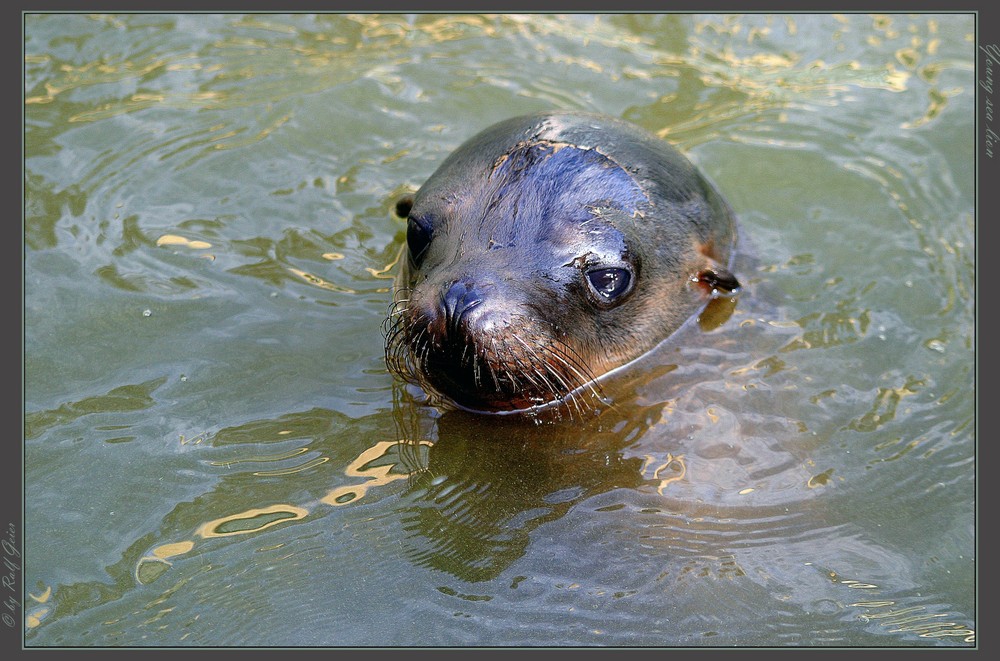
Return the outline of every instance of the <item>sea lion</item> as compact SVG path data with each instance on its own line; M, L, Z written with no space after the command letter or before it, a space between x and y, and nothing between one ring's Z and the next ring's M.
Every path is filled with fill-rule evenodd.
M684 156L654 135L619 119L577 112L553 112L511 118L483 130L452 152L413 197L399 201L396 212L407 221L405 252L396 281L394 300L384 325L387 366L394 374L421 387L434 404L479 412L508 413L559 407L572 415L600 408L602 397L597 382L603 375L641 356L670 335L714 296L735 294L741 285L726 268L736 236L735 218L727 203Z

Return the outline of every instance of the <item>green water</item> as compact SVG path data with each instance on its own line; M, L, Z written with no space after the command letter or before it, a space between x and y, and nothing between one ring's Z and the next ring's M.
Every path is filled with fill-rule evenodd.
M200 645L969 646L975 641L974 418L974 19L970 14L480 16L48 14L25 19L25 644L29 646ZM726 322L712 331L689 326L608 385L617 406L591 423L534 425L435 411L398 387L384 368L380 326L391 298L392 268L405 228L391 213L397 197L416 189L452 149L483 127L508 116L552 108L584 109L629 119L677 145L716 184L739 215L746 243L735 268L746 289Z

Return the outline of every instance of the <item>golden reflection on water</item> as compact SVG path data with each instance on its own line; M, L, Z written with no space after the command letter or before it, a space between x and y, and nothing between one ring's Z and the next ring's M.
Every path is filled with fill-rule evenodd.
M289 475L307 470L323 464L329 461L329 457L318 457L297 466L281 469L277 469L262 471L254 471L253 476L276 476Z
M259 532L275 525L304 518L309 514L306 509L286 504L278 504L267 507L249 510L204 523L195 531L195 535L203 538L222 537Z
M923 606L917 606L895 609L896 602L888 600L852 602L849 607L865 608L870 610L856 616L862 622L873 621L886 628L891 633L901 633L908 632L917 633L922 638L960 637L966 643L976 643L976 632L965 623L942 621L951 616L945 613L932 613ZM866 584L848 586L876 588L876 586ZM877 609L887 608L882 612Z
M643 77L677 77L685 70L695 72L704 86L710 89L729 89L744 96L727 103L713 99L708 112L690 114L683 122L675 122L658 132L661 138L700 129L732 119L779 109L789 104L814 104L824 99L831 105L850 98L844 95L854 87L900 92L907 90L914 73L926 83L933 85L942 69L971 70L971 63L962 61L937 61L921 64L926 55L932 57L937 54L941 41L932 35L937 33L937 22L929 18L923 27L927 37L915 35L922 27L911 22L905 34L894 28L893 16L875 15L870 18L877 34L867 36L868 45L879 46L897 40L904 42L893 53L893 59L880 66L864 67L856 61L829 64L821 60L803 62L797 53L739 55L728 45L720 48L715 41L700 42L693 38L686 53L669 55L655 54L653 71L645 71ZM695 21L695 37L726 36L730 45L744 29L739 14L720 17L714 16ZM964 92L962 87L944 90L932 87L927 91L928 103L923 114L901 124L901 129L914 129L923 126L937 118L945 108L949 99ZM838 39L853 29L866 29L844 15L833 15L844 27L833 38ZM747 29L747 43L770 32L770 28L753 26ZM786 30L790 36L798 31L794 19L785 16ZM665 103L671 99L669 95L660 99Z
M256 533L279 524L305 518L309 512L304 508L286 504L278 504L267 507L253 509L206 522L196 529L195 536L203 538L211 538L226 537ZM138 560L134 572L137 583L145 585L152 583L162 576L173 564L167 559L190 553L195 547L195 542L190 539L177 542L162 544L156 547Z
M347 476L367 478L368 482L358 485L351 485L340 487L329 492L320 502L334 506L341 506L362 498L370 488L387 484L400 479L404 479L410 476L410 472L391 472L398 464L390 463L374 466L370 466L372 462L387 456L389 450L396 448L401 444L396 441L383 441L370 448L349 464L345 470ZM430 446L434 444L429 441L418 441L416 445Z
M199 240L191 240L181 236L169 234L165 234L156 240L156 246L181 246L193 249L200 250L211 248L213 244Z
M582 20L559 15L424 15L413 21L401 17L365 14L338 17L360 27L362 37L349 52L319 32L310 32L272 20L262 20L257 16L240 17L234 27L261 29L295 39L226 36L213 45L215 51L208 56L193 52L134 61L95 61L78 66L60 65L58 76L44 83L45 94L25 98L28 104L48 103L61 93L81 87L143 78L157 71L220 70L218 81L226 77L248 78L268 75L273 67L289 65L284 59L290 57L301 77L330 72L332 61L377 52L402 52L395 48L418 37L435 44L472 37L493 38L509 32L528 32L536 41L540 35L578 36ZM653 69L658 76L673 76L680 68L697 72L706 86L732 89L751 97L793 96L815 91L836 92L851 86L878 87L895 91L904 90L910 73L896 70L892 61L877 71L862 71L856 62L832 66L822 62L802 63L797 53L738 55L730 50L692 40L686 54L678 56L652 51ZM246 103L223 91L203 88L191 93L137 93L128 98L76 114L70 121L91 121L156 105L215 107ZM740 14L694 20L695 37L709 34L735 36L746 30L748 43L771 32L770 26L744 26ZM650 48L641 35L623 35L599 15L587 23L589 41L618 48ZM552 54L562 64L601 73L607 68L589 57ZM897 61L909 68L920 58L915 46L906 46L897 51ZM877 15L873 21L886 39L897 38L899 33L888 30L892 18ZM211 61L212 55L254 62L236 70ZM249 142L261 140L289 119L287 115L250 137ZM246 59L246 48L270 55L265 58ZM783 17L788 33L798 32L793 17ZM28 62L44 63L38 55ZM937 48L928 41L927 52ZM222 144L217 148L227 148L234 145Z
M308 452L308 448L304 447L300 447L287 452L270 455L259 455L209 462L213 466L223 466L228 467L242 463L261 463L282 461L299 455Z
M815 488L825 486L830 483L834 471L833 467L819 474L813 476L808 480L807 485L810 488Z
M925 380L908 375L903 385L897 388L879 388L871 408L868 412L850 422L847 428L861 432L873 432L895 418L898 406L903 399L921 392L926 384Z
M961 637L966 643L975 643L976 631L965 623L942 621L952 616L946 613L935 613L926 606L900 606L896 600L877 598L878 585L865 581L841 577L836 571L826 570L826 575L835 584L842 585L851 590L862 590L871 591L870 598L845 604L847 608L862 608L867 610L856 615L857 620L864 623L874 622L888 629L890 633L917 632L923 638Z
M308 283L314 286L327 290L340 293L354 294L359 292L355 290L337 285L320 277L297 268L290 267L286 267L288 271L292 273Z
M669 484L682 480L685 476L687 472L687 466L683 455L674 456L668 452L665 461L652 472L654 480L660 480L656 490L659 495L663 495L665 490ZM659 474L665 470L670 470L673 474L662 479ZM648 462L654 459L651 457L647 457Z
M43 618L48 614L49 610L48 608L40 608L33 611L25 616L25 623L27 628L33 628L39 626Z
M936 20L928 19L920 37L918 24L910 23L905 33L895 27L895 16L872 14L870 28L863 25L863 17L833 16L843 26L839 34L863 28L877 32L868 38L881 41L905 40L883 66L865 69L856 61L831 65L823 61L803 62L797 52L740 54L707 38L745 36L747 45L767 36L782 22L789 36L799 32L794 16L767 15L765 25L746 25L747 16L739 15L693 17L693 35L682 55L659 52L645 35L624 34L602 16L568 16L553 14L420 15L416 19L388 14L337 15L337 21L359 28L361 36L351 41L254 15L236 18L232 27L264 30L275 35L273 39L229 35L216 42L208 54L190 53L136 60L110 61L106 58L77 66L63 64L43 86L46 93L25 98L27 104L50 103L57 95L80 87L140 79L160 70L219 72L209 84L232 78L266 78L276 69L295 65L297 84L283 91L267 86L271 96L256 98L258 91L244 89L230 91L201 88L191 93L141 93L77 113L70 121L90 121L159 105L182 108L274 103L276 96L305 93L303 86L321 89L337 83L337 71L351 70L351 66L332 67L332 63L363 56L378 65L360 68L379 80L392 75L379 54L407 52L399 47L420 45L420 40L434 44L470 38L512 38L519 31L534 40L550 35L577 38L585 23L587 42L639 51L653 64L641 70L634 67L621 73L643 77L676 77L684 70L696 73L705 87L732 90L743 96L728 103L712 102L710 114L697 113L659 133L663 136L727 120L821 97L833 98L856 86L899 92L907 88L913 70L925 80L933 80L935 73L918 67L924 53L934 56L939 46ZM261 141L292 117L285 114L239 141L230 140L243 132L239 128L214 138L213 149L227 149ZM938 116L950 97L963 90L930 90L927 109L922 116L905 123L902 128L920 127ZM550 56L567 66L604 74L606 67L588 57L554 53ZM25 62L44 65L49 58L32 54ZM266 57L247 59L245 50L251 49ZM937 63L929 66L969 66L964 63ZM115 16L93 16L94 20L115 21ZM229 61L243 63L239 69L226 65ZM396 65L406 62L402 54Z
M272 21L266 20L263 15L258 15L254 14L240 17L235 25L243 27L249 27L287 34L295 34L299 31L293 26L283 24Z
M941 91L932 88L928 93L929 99L927 110L922 116L910 122L904 122L900 127L905 129L914 128L927 124L941 114L947 103L948 98L962 93L962 87Z
M31 607L31 605L26 603L25 622L26 628L34 628L40 625L43 620L50 610L49 606L41 606ZM28 598L37 604L43 604L47 603L52 594L52 590L51 586L47 586L43 593L37 596L31 593L26 593Z
M380 279L389 279L391 280L395 278L395 274L391 272L398 262L405 251L405 245L403 249L399 250L395 258L381 269L375 269L368 267L364 269L374 277Z
M372 488L410 477L411 471L398 469L402 463L391 455L407 442L383 441L365 450L344 469L347 476L365 478L367 482L356 485L348 485L331 490L320 502L337 507L358 501ZM304 507L283 503L260 508L255 508L209 521L197 527L193 536L204 539L230 537L257 533L278 525L306 518L311 512ZM192 539L158 545L139 559L134 570L135 580L141 584L150 584L164 574L172 565L169 559L192 552L196 544ZM247 457L240 459L211 463L217 466L240 463L283 460L305 452L304 447L279 455ZM295 467L270 471L257 471L252 475L261 476L289 475L328 462L330 457L320 457ZM37 612L27 618L29 628L37 626L45 612ZM409 445L428 446L434 445L429 441L421 441ZM52 591L48 590L41 599L36 597L36 601L44 601ZM383 464L371 465L378 460L386 460Z
M190 551L195 544L191 541L184 541L180 542L164 544L153 549L151 552L154 557L162 559L166 559L177 555L181 555Z

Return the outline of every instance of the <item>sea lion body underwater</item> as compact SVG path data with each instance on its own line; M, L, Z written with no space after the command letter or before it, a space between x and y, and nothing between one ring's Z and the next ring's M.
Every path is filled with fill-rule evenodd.
M687 159L662 140L624 121L586 113L556 112L512 118L485 129L453 151L413 197L398 202L397 213L407 218L406 246L389 315L384 324L387 364L393 373L421 387L434 403L479 412L504 413L558 408L572 415L600 408L599 377L641 356L670 335L714 296L737 292L740 284L726 268L736 237L735 219L728 205Z

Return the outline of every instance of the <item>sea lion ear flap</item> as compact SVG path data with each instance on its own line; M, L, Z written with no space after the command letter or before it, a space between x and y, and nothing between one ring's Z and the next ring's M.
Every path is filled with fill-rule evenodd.
M407 218L412 207L414 199L412 195L408 195L401 198L396 202L395 209L395 214L400 218Z
M714 298L720 296L732 297L738 294L741 286L736 277L727 269L716 263L712 260L709 266L699 271L693 279Z

